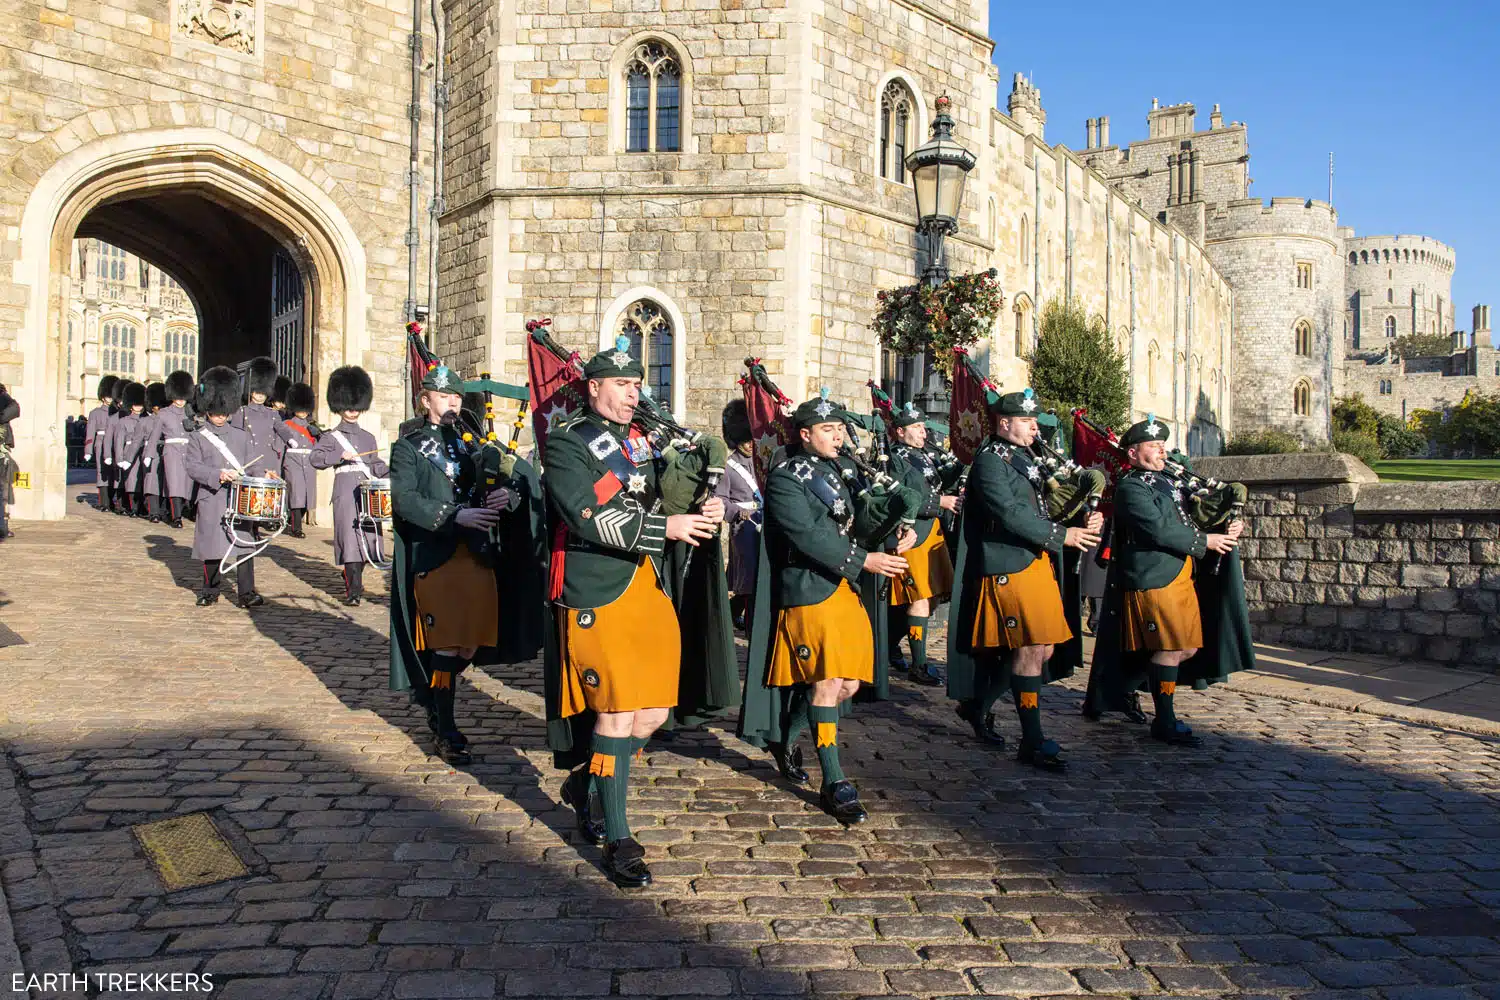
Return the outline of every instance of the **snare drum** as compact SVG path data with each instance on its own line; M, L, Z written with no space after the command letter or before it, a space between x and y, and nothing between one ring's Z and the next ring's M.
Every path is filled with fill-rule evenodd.
M386 478L365 478L359 484L357 496L360 514L376 521L389 522L393 517L393 506L390 480Z
M286 497L285 482L274 479L245 476L229 484L228 511L234 519L272 526L279 525L285 521Z

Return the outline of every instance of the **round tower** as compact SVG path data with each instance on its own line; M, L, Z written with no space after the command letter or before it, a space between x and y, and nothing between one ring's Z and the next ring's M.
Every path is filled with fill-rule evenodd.
M1351 237L1344 241L1347 342L1350 351L1381 351L1397 337L1416 335L1452 335L1457 323L1451 293L1451 283L1457 257L1453 248L1423 235Z
M1275 197L1268 206L1257 199L1235 200L1214 208L1205 220L1206 252L1234 291L1233 330L1233 425L1238 433L1272 429L1291 432L1310 445L1330 440L1331 408L1337 370L1343 365L1344 263L1335 209L1327 202Z

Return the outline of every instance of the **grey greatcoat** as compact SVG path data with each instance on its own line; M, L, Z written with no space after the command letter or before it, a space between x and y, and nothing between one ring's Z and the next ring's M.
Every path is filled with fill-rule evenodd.
M158 447L160 452L159 480L161 484L160 495L186 500L191 496L192 484L185 467L185 457L190 433L186 426L188 419L185 407L172 404L158 410L156 417L156 428L152 440L148 444L148 452L155 452Z
M231 418L230 425L246 432L251 446L247 457L254 460L246 464L246 476L265 478L280 476L285 442L276 430L282 419L276 411L262 404L251 403L243 405Z
M190 435L185 457L185 466L188 476L197 486L197 513L194 531L193 558L201 561L218 560L235 547L235 559L245 555L247 550L232 545L223 522L223 516L228 506L229 486L220 482L220 471L225 470L234 471L233 465L207 437L211 435L224 443L235 460L242 465L254 455L245 432L229 424L218 428L206 422L202 428ZM243 537L250 535L247 528L238 532Z
M754 593L759 552L763 501L755 477L752 459L732 452L714 495L724 501L726 522L730 525L730 543L727 588L736 595L749 595Z
M367 477L384 478L389 476L388 464L377 454L364 455L355 462L345 461L342 456L347 447L337 437L341 435L348 443L348 450L357 454L377 449L377 441L371 433L346 420L341 420L338 426L323 433L310 456L311 464L314 469L334 468L335 472L332 499L332 513L335 530L334 559L339 564L365 562L365 556L360 546L357 495L360 483ZM373 556L380 530L365 530L365 541Z
M117 410L107 414L104 422L105 434L102 443L105 450L104 461L107 468L105 475L108 484L120 486L121 474L117 466L118 459L115 453L115 437L121 416Z
M316 484L315 471L310 461L311 452L315 443L305 418L293 417L277 424L276 431L285 443L281 476L287 483L287 508L306 510L316 506Z
M101 404L89 412L86 425L83 457L85 462L92 461L96 469L96 486L108 485L110 468L106 460L109 454L109 443L107 439L107 426L111 408L107 405Z
M125 413L120 415L114 431L113 452L119 487L129 494L134 494L142 485L144 472L147 467L145 446L152 427L152 418L144 414Z

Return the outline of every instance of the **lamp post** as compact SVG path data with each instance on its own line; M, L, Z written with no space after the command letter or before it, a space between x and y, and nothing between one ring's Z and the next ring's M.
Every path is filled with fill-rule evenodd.
M907 155L905 165L911 176L916 201L918 248L926 263L919 279L934 288L949 279L943 246L946 235L958 231L958 221L967 176L976 164L975 155L953 139L954 121L950 115L951 99L945 95L936 100L931 139ZM916 401L925 411L932 404L946 399L947 392L928 358L923 358L922 388L916 395Z

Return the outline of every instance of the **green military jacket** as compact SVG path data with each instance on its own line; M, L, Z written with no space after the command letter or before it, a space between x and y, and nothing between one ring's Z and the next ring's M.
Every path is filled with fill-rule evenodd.
M939 502L943 493L953 485L961 468L955 461L940 466L930 451L898 443L891 446L889 453L888 473L895 479L922 494L923 502L914 525L917 538L916 545L927 541L937 520L943 512Z
M457 428L434 425L425 421L392 443L389 463L396 541L406 550L405 569L410 573L428 572L450 559L464 535L455 519L475 481L474 461ZM485 563L485 555L476 548L476 555Z
M764 537L772 575L772 599L777 607L817 605L832 596L842 578L857 588L867 552L855 544L851 537L855 503L837 461L800 453L784 460L769 473L765 490Z
M1150 590L1168 586L1181 571L1188 555L1200 560L1206 552L1206 535L1190 518L1184 508L1182 495L1174 479L1162 473L1133 469L1117 482L1114 495L1115 527L1112 556L1122 587L1127 590Z
M1029 567L1045 550L1061 556L1067 528L1050 520L1042 493L1046 474L1026 450L992 437L979 449L971 468L965 495L963 530L972 564L966 571L970 578L1016 573Z
M660 478L666 462L644 437L629 437L629 428L606 420L590 410L554 428L547 438L544 479L553 524L560 519L567 529L563 558L562 591L556 602L568 608L583 609L602 607L619 598L628 588L642 554L649 556L663 586L671 593L670 579L663 566L667 518L660 499Z

